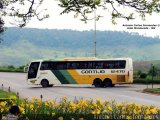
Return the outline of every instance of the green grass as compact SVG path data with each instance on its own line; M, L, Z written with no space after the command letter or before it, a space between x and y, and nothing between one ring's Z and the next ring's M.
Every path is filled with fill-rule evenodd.
M16 96L16 94L12 92L8 92L0 90L0 99L12 98L12 97Z
M144 92L148 92L153 93L160 94L160 88L148 88L143 90Z

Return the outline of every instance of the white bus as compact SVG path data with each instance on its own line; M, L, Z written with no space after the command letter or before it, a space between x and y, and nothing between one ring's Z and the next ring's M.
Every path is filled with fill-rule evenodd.
M40 60L32 61L29 66L27 74L27 83L31 85L42 85L42 87L47 87L59 84L91 84L95 86L96 87L112 87L116 84L125 84L132 83L133 81L133 63L131 58L119 58L107 59L87 58L68 58L70 59L58 60Z

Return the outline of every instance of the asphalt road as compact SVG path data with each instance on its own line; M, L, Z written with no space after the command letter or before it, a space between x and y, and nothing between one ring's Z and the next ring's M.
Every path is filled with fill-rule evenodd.
M11 91L18 92L19 92L20 97L29 99L29 100L33 98L34 97L40 98L40 94L41 95L43 96L43 100L47 100L50 99L58 101L64 96L67 96L69 100L79 99L84 98L95 99L99 98L103 100L114 100L117 102L130 102L139 104L144 105L149 105L160 106L160 96L156 95L149 94L143 93L140 91L147 87L146 85L132 85L134 84L128 85L116 85L115 87L111 88L96 88L91 85L62 85L56 86L49 88L43 88L40 86L28 86L25 79L26 79L26 74L24 73L10 73L0 72L0 89L2 89L2 83L3 85L3 89L7 90L9 87L10 86ZM160 87L160 85L156 85L153 87ZM150 87L151 87L151 85L147 86Z

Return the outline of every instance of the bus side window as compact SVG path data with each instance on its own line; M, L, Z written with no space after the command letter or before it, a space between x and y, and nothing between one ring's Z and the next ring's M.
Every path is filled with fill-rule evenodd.
M45 70L45 65L42 63L40 70Z
M125 68L126 64L126 61L121 61L120 64L120 68Z
M51 68L51 63L49 62L42 62L40 70L50 70Z
M97 62L96 65L96 69L103 69L103 62Z

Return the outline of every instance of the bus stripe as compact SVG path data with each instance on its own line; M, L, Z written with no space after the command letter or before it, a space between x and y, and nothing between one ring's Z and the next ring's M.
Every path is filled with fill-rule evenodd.
M67 70L52 70L53 73L58 79L62 84L77 84L77 83L74 79L68 72Z

